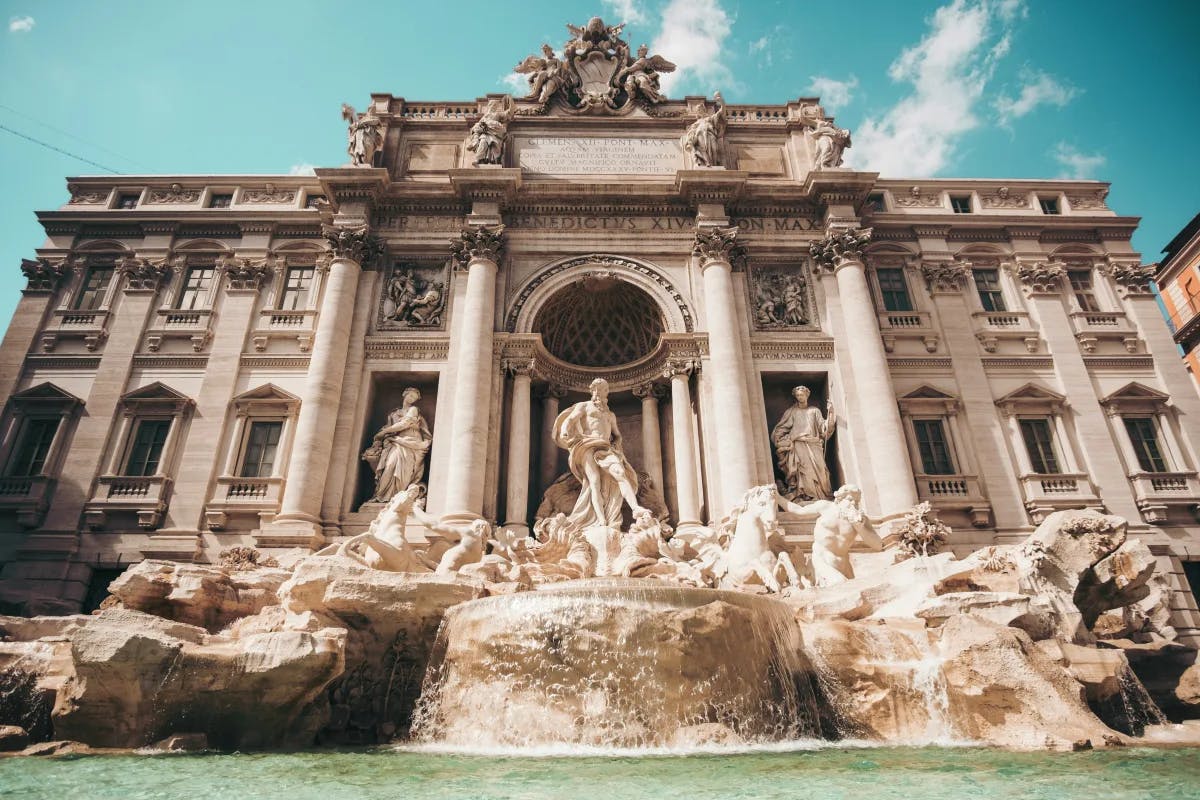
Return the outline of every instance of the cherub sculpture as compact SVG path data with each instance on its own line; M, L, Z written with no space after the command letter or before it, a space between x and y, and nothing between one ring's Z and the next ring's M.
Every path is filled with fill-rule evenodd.
M512 96L506 95L502 97L490 100L486 110L476 124L471 128L468 149L475 153L474 164L502 164L504 147L507 136L507 126L515 114L515 106Z
M641 98L652 104L664 102L665 96L660 92L659 79L660 73L668 73L676 70L676 65L659 55L649 56L647 46L643 44L637 49L637 59L617 73L614 83L623 83L623 88L631 100Z
M552 47L548 44L543 44L542 50L544 57L540 58L532 54L514 68L514 72L527 75L531 90L526 99L535 100L541 104L547 103L559 89L567 87L570 82L571 74L561 60L557 58Z
M348 122L348 144L347 151L351 158L352 165L370 167L374 166L374 155L381 148L383 137L382 128L384 123L369 110L365 113L359 115L351 105L342 104L342 118Z

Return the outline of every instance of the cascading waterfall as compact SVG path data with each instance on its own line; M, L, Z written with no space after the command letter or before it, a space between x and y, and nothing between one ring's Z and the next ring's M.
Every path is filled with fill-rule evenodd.
M811 668L802 654L799 629L788 606L766 597L737 592L680 587L648 580L598 579L549 585L536 592L486 598L454 606L444 620L414 719L412 738L418 742L470 748L527 747L574 745L635 748L694 744L700 735L724 742L773 742L820 736L816 703L811 684Z

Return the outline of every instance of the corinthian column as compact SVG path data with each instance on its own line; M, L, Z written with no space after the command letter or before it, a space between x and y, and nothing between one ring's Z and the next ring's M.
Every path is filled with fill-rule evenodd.
M531 373L534 363L528 359L505 362L504 369L513 375L513 383L510 413L508 453L506 480L507 487L505 517L505 527L528 535L527 516L529 481L531 390Z
M357 228L336 228L325 231L332 257L320 307L318 321L279 514L275 518L271 528L298 528L319 543L320 509L330 458L347 354L361 266L380 252L381 247L364 225Z
M745 333L738 324L735 293L732 278L733 262L744 259L744 249L736 243L737 227L711 228L697 230L693 252L699 259L702 274L709 342L716 445L719 458L719 474L723 495L717 499L722 513L740 500L748 489L757 483L755 466L749 394L746 387L746 366L741 344Z
M835 272L848 338L847 342L855 384L853 388L859 399L860 419L854 422L865 427L871 443L868 457L875 477L880 511L885 515L898 514L916 504L917 498L912 468L876 314L865 272L863 249L870 240L871 229L843 229L830 231L824 239L811 243L811 254L818 265Z
M540 489L543 493L558 477L557 465L558 447L554 440L553 427L559 413L560 400L566 396L566 388L552 384L547 384L542 394L543 404L543 423L540 434L540 467L539 471Z
M465 300L457 313L461 316L456 342L452 343L456 369L453 391L450 449L443 519L468 520L480 517L483 508L492 367L497 264L503 244L504 225L467 228L451 244L454 258L468 270Z
M670 379L673 451L675 466L676 494L678 506L677 529L682 530L699 527L701 504L695 456L695 436L689 382L691 373L697 365L689 359L672 359L667 365L663 375Z
M656 489L665 496L665 488L663 482L663 472L661 438L658 413L659 399L663 393L661 385L651 382L634 387L633 394L641 399L642 405L641 424L643 467Z

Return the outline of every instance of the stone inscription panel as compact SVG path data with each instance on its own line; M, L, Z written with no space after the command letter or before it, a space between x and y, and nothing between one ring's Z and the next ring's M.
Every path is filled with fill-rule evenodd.
M681 167L681 148L677 139L616 137L525 137L516 139L518 166L533 174L616 174L672 175Z

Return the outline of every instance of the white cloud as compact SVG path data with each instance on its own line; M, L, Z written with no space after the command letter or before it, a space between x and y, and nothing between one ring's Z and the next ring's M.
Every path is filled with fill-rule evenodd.
M856 76L851 75L849 79L843 81L825 76L812 76L807 91L820 98L823 107L828 111L833 112L848 105L852 98L859 82Z
M748 55L757 58L761 65L768 68L773 66L777 57L787 60L792 58L792 51L789 45L791 39L786 28L782 25L776 25L771 31L759 38L750 42L748 48Z
M846 156L858 168L875 170L889 176L933 176L950 163L960 138L980 125L976 110L997 63L1010 49L1009 24L1023 13L1023 6L1015 0L955 0L935 11L926 34L918 44L903 51L888 70L894 81L910 83L913 90L880 116L867 118L854 134L855 144Z
M1080 93L1078 89L1070 85L1059 81L1047 73L1024 68L1021 73L1022 87L1020 93L1015 99L1005 95L998 96L994 104L1003 124L1027 115L1041 105L1064 106Z
M1095 177L1096 170L1105 165L1107 161L1106 157L1099 153L1084 153L1064 142L1060 142L1056 147L1052 157L1060 164L1061 172L1057 177L1075 179L1086 179Z
M677 72L662 75L661 84L667 94L678 83L685 82L705 93L733 84L732 74L723 60L726 40L730 34L733 21L717 0L671 0L662 11L661 30L651 46L651 52L660 54L677 65Z
M289 169L288 175L299 176L315 176L315 165L306 162L302 162L292 165Z
M751 42L749 46L749 53L752 55L759 53L765 50L770 42L770 36L764 36Z
M637 0L604 0L604 4L617 18L614 24L618 24L624 22L636 24L646 22L647 18L645 14L639 6Z
M28 33L35 27L35 21L33 17L27 15L22 17L11 17L8 29L10 33Z
M513 72L498 78L498 83L504 86L511 93L517 96L522 97L529 93L530 87L528 80L528 76L517 72Z

